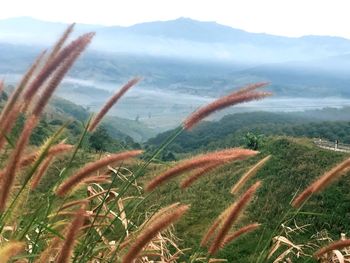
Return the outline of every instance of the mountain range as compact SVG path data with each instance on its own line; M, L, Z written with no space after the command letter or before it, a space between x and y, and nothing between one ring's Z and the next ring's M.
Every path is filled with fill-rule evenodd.
M299 103L305 104L307 108L321 108L333 105L338 106L350 106L350 40L341 37L323 36L305 36L297 38L278 36L261 33L252 33L211 22L198 21L187 18L180 18L175 20L148 22L126 27L77 24L73 37L86 32L95 31L96 36L90 48L78 61L71 71L56 95L93 110L98 109L111 93L123 83L135 75L144 77L141 84L126 95L111 114L124 118L146 122L150 127L165 130L173 127L197 107L210 101L215 97L227 94L235 87L258 81L268 81L272 84L267 88L274 93L274 98L306 98L311 101L288 101L289 107L304 109ZM0 77L5 78L7 83L14 84L42 49L50 47L67 26L67 24L42 21L26 17L0 20ZM286 102L266 101L264 109L273 105L272 110L283 110ZM247 107L242 107L242 111L252 111ZM263 106L259 104L253 110Z
M350 52L350 41L346 38L327 36L306 36L295 38L278 36L261 33L253 33L212 22L203 22L185 18L180 18L175 20L142 23L127 27L90 25L80 24L76 26L76 34L88 31L95 31L97 35L92 46L93 49L105 51L181 58L186 59L198 59L215 60L245 63L257 63L284 62L294 60L309 60L341 55ZM51 44L66 26L66 24L42 21L26 17L0 20L0 41L14 44L37 45Z

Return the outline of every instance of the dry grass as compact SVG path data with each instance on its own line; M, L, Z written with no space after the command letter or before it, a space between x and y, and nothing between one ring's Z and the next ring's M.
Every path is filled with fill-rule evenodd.
M86 124L80 141L74 146L59 142L64 126L48 139L37 152L25 154L29 149L28 141L54 91L82 52L86 49L95 33L87 33L67 44L66 43L74 27L74 23L66 30L48 55L44 52L40 54L10 97L0 115L0 153L4 155L0 177L0 262L6 262L15 256L20 256L13 262L89 262L93 263L112 262L135 263L168 262L179 262L182 254L187 253L186 258L191 258L191 262L226 262L225 259L212 258L220 249L240 236L261 227L258 223L249 223L236 231L231 231L242 213L254 196L261 183L257 182L240 195L239 191L270 158L265 158L252 167L238 182L231 191L235 194L235 202L219 215L198 245L198 251L178 248L177 239L171 230L174 223L182 218L189 209L191 205L176 203L158 210L150 217L149 210L143 211L136 210L143 204L146 197L143 187L137 183L137 179L142 176L152 160L165 146L148 160L142 160L135 173L131 170L139 163L124 161L142 154L140 150L126 151L102 157L75 170L72 164L81 148L83 140L96 128L112 106L132 87L139 82L139 78L132 79L113 95L91 121ZM192 172L181 184L181 188L186 188L208 172L228 163L258 155L257 151L245 149L233 148L198 155L182 161L166 171L154 177L147 185L145 190L150 192L169 180L187 172ZM271 96L269 92L255 91L268 83L256 83L244 87L201 108L186 118L175 137L170 137L164 145L170 144L184 129L189 130L210 114L226 107ZM14 212L20 203L25 205L29 195L36 194L35 189L57 155L72 150L71 158L60 171L53 186L44 193L34 209L24 209L18 217L13 217ZM293 205L298 207L313 194L322 190L350 168L348 159L327 173L312 184L294 200ZM296 245L280 235L276 235L270 253L271 257L282 244L289 247L276 258L275 262L290 261L287 254L302 250L302 246ZM333 251L331 257L341 261L349 256L341 251L350 245L349 240L342 240L330 244L316 252L315 256L321 258ZM21 112L27 116L24 127L13 149L6 142L6 137ZM204 257L200 251L200 246L209 248ZM69 195L78 186L82 188L76 193ZM99 174L101 170L106 170L109 165L108 173ZM0 95L4 85L1 80L0 85ZM118 166L111 166L117 162Z

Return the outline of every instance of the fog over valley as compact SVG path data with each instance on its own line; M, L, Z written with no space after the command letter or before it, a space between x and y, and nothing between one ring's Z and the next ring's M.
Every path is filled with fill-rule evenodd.
M180 18L172 21L144 23L128 27L107 27L91 25L77 25L76 35L93 29L98 33L90 50L76 64L62 84L56 95L82 106L91 111L96 111L111 93L133 76L142 76L142 82L130 91L109 114L141 122L160 131L175 127L187 115L200 106L228 93L235 88L257 81L267 81L271 83L268 89L274 93L273 98L243 105L213 116L215 120L228 113L247 111L293 112L326 108L339 108L350 105L350 40L338 37L320 36L309 36L294 38L252 33L211 22L201 22L186 18ZM0 74L8 83L14 85L42 48L49 44L63 31L66 24L47 22L25 17L0 20L0 57L1 63Z

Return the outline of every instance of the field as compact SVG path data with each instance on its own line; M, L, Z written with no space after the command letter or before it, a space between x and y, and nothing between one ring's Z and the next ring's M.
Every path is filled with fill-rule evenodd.
M320 149L308 138L300 138L301 135L328 134L330 140L348 131L348 124L340 121L330 123L329 129L323 129L324 123L310 123L308 119L295 115L256 113L236 114L225 117L218 122L203 122L207 117L228 107L263 100L272 95L268 90L268 83L259 82L246 85L214 100L209 100L202 106L183 116L178 127L141 144L153 131L136 120L132 122L105 116L109 110L141 81L137 76L126 82L91 116L84 108L56 98L50 101L66 74L93 39L94 33L87 33L66 44L67 39L74 28L72 24L50 51L40 55L13 90L0 83L0 168L0 262L57 262L61 263L104 262L295 262L344 262L350 259L348 249L350 242L346 237L349 226L347 218L349 209L349 180L341 177L349 172L350 162L347 154ZM109 123L119 120L122 132ZM139 137L139 144L130 137ZM134 109L140 110L135 99ZM293 126L292 133L283 136Z

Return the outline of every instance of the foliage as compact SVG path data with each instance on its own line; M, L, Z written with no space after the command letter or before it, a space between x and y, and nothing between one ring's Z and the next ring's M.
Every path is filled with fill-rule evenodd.
M7 101L8 97L7 93L4 91L2 91L0 97L0 102L3 101Z
M308 225L307 229L295 236L293 240L298 244L304 244L316 233L323 230L327 230L333 239L338 239L341 232L346 232L349 225L343 215L348 213L349 203L343 201L348 199L348 188L350 184L350 180L344 180L332 186L320 195L314 197L298 216L292 219L290 206L289 204L294 195L303 188L315 178L326 171L347 156L343 154L322 150L313 145L310 141L285 137L277 138L270 137L260 149L262 155L272 155L271 159L258 173L256 177L264 182L258 193L257 197L241 220L240 226L257 219L264 227L246 237L239 238L234 244L228 246L219 253L218 257L228 259L228 262L255 262L257 254L266 244L275 228L281 224L281 220L285 218L282 222L287 226L294 226L294 221L299 225ZM183 247L197 247L205 229L209 227L217 215L228 205L232 202L232 197L229 193L231 188L238 179L240 175L256 162L256 157L243 162L230 164L213 172L193 185L190 189L184 191L177 186L178 180L161 187L153 198L148 203L158 201L165 205L177 201L191 203L192 207L188 217L181 221L177 228L177 234L183 242ZM305 258L297 259L293 256L293 262L305 262ZM312 254L312 249L306 251ZM159 170L163 169L160 165Z
M104 126L99 126L91 135L89 138L89 143L91 148L98 152L102 151L103 152L114 152L121 149L122 148L120 144L115 140L111 137Z
M246 144L246 136L248 133L266 136L284 135L289 136L299 137L320 138L332 141L338 140L342 143L350 143L350 122L344 121L326 121L314 122L314 118L310 119L282 113L254 112L250 113L242 113L224 116L220 121L204 122L190 132L185 132L179 136L175 142L168 148L175 153L185 153L196 152L206 150L211 150L226 147L232 147ZM172 131L162 133L151 139L146 143L151 147L155 147L159 146L161 141L165 139Z
M253 150L258 150L258 149L260 146L262 138L262 135L257 135L250 132L248 132L245 136L246 143L246 147Z
M127 136L119 148L107 129L96 121L97 130L93 129L89 118L84 122L75 121L69 122L54 115L55 111L49 111L42 117L43 109L64 75L93 37L92 33L85 34L66 46L63 45L73 29L72 24L51 51L46 63L35 62L8 100L0 115L0 157L2 169L0 173L0 255L15 262L120 262L124 263L166 261L221 262L224 257L230 262L277 262L281 242L298 251L289 255L289 261L298 262L313 261L311 256L315 249L310 243L314 234L326 230L333 239L348 228L347 214L349 210L349 202L338 202L348 199L349 180L342 180L332 184L324 191L314 196L299 210L290 206L290 201L316 178L345 158L346 154L326 151L318 148L308 140L285 137L266 137L263 144L259 143L259 137L252 133L248 134L248 146L261 152L246 149L226 148L238 142L222 143L232 135L230 129L247 132L254 128L266 128L266 120L277 125L283 120L285 126L291 125L294 119L279 115L251 114L248 118L241 118L238 127L232 116L223 119L219 125L207 123L195 129L193 134L185 130L209 114L232 103L239 103L263 93L254 92L252 86L245 87L200 109L187 119L196 121L187 126L185 122L169 135L164 134L153 140L154 145L147 145L148 153L137 160L142 151L125 149L141 146ZM248 191L231 196L230 189L249 168L266 155L272 156L244 187ZM217 231L213 230L215 251L200 246L200 240L209 226L217 226ZM241 226L251 225L251 221L262 224L257 231L243 235L232 243L227 243ZM311 227L294 238L295 246L281 234L289 235L292 223ZM190 188L178 188L179 176L190 172L197 180ZM221 147L226 149L193 156L180 154L184 149L189 151ZM74 108L68 111L80 118L83 110ZM271 243L278 246L272 257L268 256ZM167 148L174 140L177 144L178 152ZM170 225L178 221L175 236ZM174 163L175 157L186 157L179 163ZM350 171L347 162L342 171ZM158 141L162 136L166 136L162 143ZM208 144L212 135L214 140ZM188 250L179 247L192 248Z
M32 135L30 139L30 143L37 146L41 145L49 136L53 134L53 132L50 128L49 124L44 120L41 120L39 124L34 130Z

